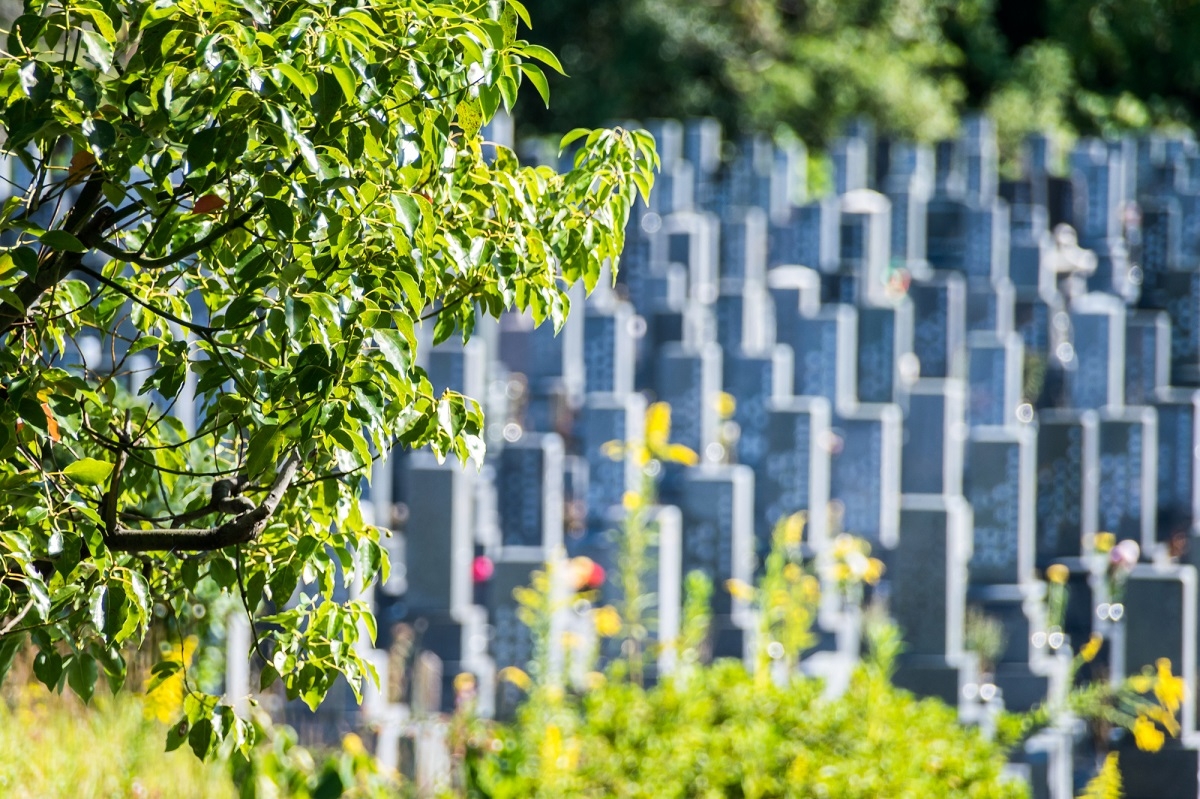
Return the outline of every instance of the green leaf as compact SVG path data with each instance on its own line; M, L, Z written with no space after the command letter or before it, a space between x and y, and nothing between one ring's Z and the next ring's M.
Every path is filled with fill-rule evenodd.
M261 428L251 437L248 447L248 456L246 464L247 475L252 479L256 478L268 468L274 465L278 453L279 443L279 427L275 425L266 425Z
M10 633L0 639L0 684L2 684L10 668L17 653L22 649L25 642L25 634Z
M49 690L55 690L62 672L63 660L57 652L42 650L35 656L32 667L35 675Z
M536 59L544 63L562 75L566 75L557 57L548 49L539 45L531 44L526 44L521 49L523 55Z
M589 135L592 131L591 129L579 127L572 130L563 136L560 142L558 151L560 155L573 143L579 139Z
M70 658L70 662L67 668L67 677L68 683L72 689L85 703L89 703L94 691L96 682L100 676L96 661L92 656L81 653L77 653Z
M99 33L87 30L78 32L83 42L87 57L103 72L111 71L113 60L113 52L112 45Z
M78 485L98 485L107 480L113 469L113 464L91 458L84 458L70 464L63 470L63 474Z
M260 691L266 691L277 681L280 675L273 665L268 663L263 665L260 675Z
M380 351L386 360L401 374L406 374L411 364L411 359L407 342L398 331L389 329L380 329L373 332Z
M411 240L420 222L420 207L416 199L410 194L398 193L393 196L398 218L405 232Z
M188 735L190 728L186 716L174 724L168 732L165 750L167 752L175 751L188 739Z
M276 198L265 198L263 202L271 222L280 238L287 240L293 239L295 232L295 221L292 208L285 202Z
M550 100L549 86L546 77L540 68L534 64L528 63L521 63L521 70L535 87L547 108L549 108Z
M85 253L87 250L77 237L67 231L61 230L50 230L41 235L40 240L42 244L56 250L78 253Z
M213 726L210 720L205 718L198 721L192 726L187 736L188 742L196 756L201 759L205 759L213 743Z
M278 70L284 76L307 97L311 97L316 91L316 81L309 76L304 75L295 67L290 64L281 61L274 64L274 68Z

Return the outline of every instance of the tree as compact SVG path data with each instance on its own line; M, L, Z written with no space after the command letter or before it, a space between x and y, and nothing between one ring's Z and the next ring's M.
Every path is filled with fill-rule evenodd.
M116 691L126 679L125 655L153 628L167 631L177 646L154 665L150 686L182 683L186 697L169 745L187 740L201 756L222 744L247 746L253 729L188 678L183 635L198 624L202 597L228 593L269 627L254 633L265 684L281 678L288 694L315 706L340 674L356 689L370 670L353 646L375 623L363 603L333 601L336 583L367 583L388 569L377 529L364 522L357 499L373 459L393 446L430 447L441 457L482 458L481 411L474 401L449 391L437 396L415 359L419 323L432 324L434 342L471 335L477 316L515 308L559 327L568 311L567 288L579 281L592 289L606 260L617 261L634 192L648 193L657 157L648 133L576 130L563 141L579 148L570 173L521 166L505 147L485 148L480 128L528 82L546 98L544 65L560 68L550 51L516 37L526 12L518 0L180 0L56 0L25 4L0 59L2 150L23 178L0 210L0 678L28 641L37 649L34 672L48 685L89 697L101 672ZM173 412L194 406L191 427Z

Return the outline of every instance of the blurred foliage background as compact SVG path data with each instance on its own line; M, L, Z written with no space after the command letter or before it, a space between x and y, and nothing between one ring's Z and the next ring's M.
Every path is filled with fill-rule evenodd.
M997 119L1002 148L1010 153L1023 134L1036 129L1068 137L1191 124L1200 112L1200 4L1175 0L529 0L534 40L559 53L570 79L551 75L552 107L546 110L534 96L520 106L519 133L552 132L628 118L716 115L728 130L776 133L781 124L813 147L824 145L853 118L866 116L881 132L928 141L952 135L963 112L985 110Z

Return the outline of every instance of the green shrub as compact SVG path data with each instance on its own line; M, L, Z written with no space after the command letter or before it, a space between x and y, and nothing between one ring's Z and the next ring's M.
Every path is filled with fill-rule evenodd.
M1003 778L1004 752L974 730L958 724L954 710L937 701L919 700L889 684L885 669L860 666L843 696L826 701L821 681L800 676L784 684L755 679L740 662L726 660L692 671L689 680L666 679L647 690L626 682L609 682L580 696L536 689L513 726L496 728L494 739L478 738L467 752L470 796L507 797L756 797L1025 797L1026 786Z

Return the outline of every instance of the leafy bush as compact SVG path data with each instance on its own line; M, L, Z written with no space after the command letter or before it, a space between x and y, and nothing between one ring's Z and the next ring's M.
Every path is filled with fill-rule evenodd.
M919 700L889 684L884 662L860 666L843 696L826 701L821 681L799 676L785 683L757 679L739 662L727 660L694 671L688 680L666 679L649 689L614 680L582 695L563 696L554 691L536 690L512 727L498 728L494 740L479 739L469 755L468 770L472 795L501 798L573 795L583 797L864 797L1018 797L1026 795L1026 786L1001 777L1005 753L975 730L959 726L954 710L935 700Z

